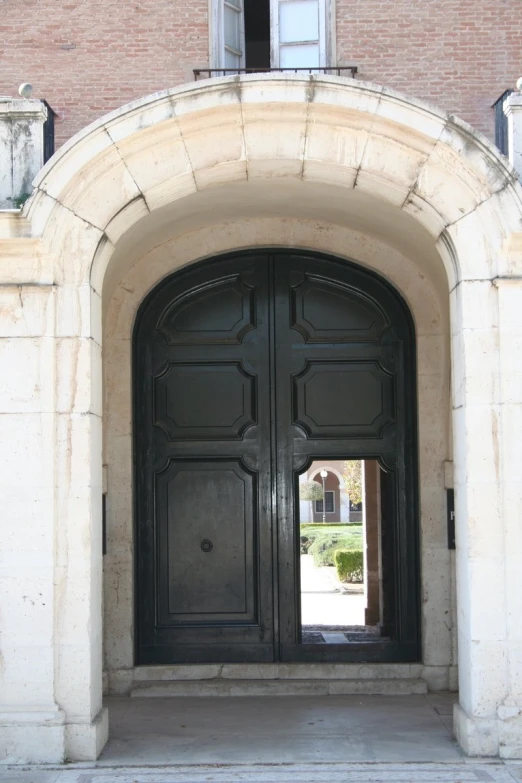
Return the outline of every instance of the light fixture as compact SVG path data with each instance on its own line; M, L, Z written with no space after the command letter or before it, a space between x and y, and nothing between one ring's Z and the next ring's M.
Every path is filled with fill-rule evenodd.
M26 99L31 99L33 92L33 86L29 83L21 83L18 90L20 97Z

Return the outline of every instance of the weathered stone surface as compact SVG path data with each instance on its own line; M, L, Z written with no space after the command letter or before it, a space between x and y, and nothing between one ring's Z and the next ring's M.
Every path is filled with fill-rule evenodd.
M47 109L43 101L26 99L12 99L1 97L0 102L0 209L20 209L20 197L24 201L32 191L32 181L43 166L44 154L43 125L47 117Z
M303 672L300 677L285 677L283 672L278 678L263 677L253 678L244 677L236 679L231 677L166 679L158 680L145 680L135 681L130 695L135 698L172 697L198 697L231 696L245 697L256 696L316 696L349 694L398 695L425 694L428 690L424 679L375 677L335 679L331 677L321 677L317 671L314 676L307 679ZM194 670L198 667L188 667Z
M118 783L322 783L326 778L333 783L441 783L512 783L521 779L520 770L515 767L506 767L500 764L477 765L467 764L384 764L380 763L362 764L341 764L229 765L223 762L217 769L215 765L186 766L146 768L120 768L117 774L111 770L90 768L44 771L40 770L20 772L15 770L0 774L0 783L113 783L117 779Z

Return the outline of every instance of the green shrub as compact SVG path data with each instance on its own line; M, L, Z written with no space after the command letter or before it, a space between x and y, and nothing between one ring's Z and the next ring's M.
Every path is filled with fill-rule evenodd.
M312 554L315 566L334 566L334 550L342 548L357 550L362 548L362 523L353 524L313 523L307 523L300 526L300 554Z
M356 521L354 522L324 522L326 523L318 522L310 523L306 522L301 524L301 530L305 530L309 531L314 530L323 530L323 531L327 528L338 528L341 530L352 527L362 527L362 521Z
M320 536L316 536L308 546L308 553L312 555L316 566L317 567L334 565L334 552L338 549L345 549L362 550L362 530L357 531L325 532Z
M317 567L328 566L334 565L334 552L341 545L341 541L337 538L329 541L317 540L309 548L308 552L313 556L314 565Z
M313 555L314 564L317 566L328 565L328 555L327 553L328 547L333 545L338 539L316 537L310 544L308 548L308 554Z
M334 554L334 560L339 580L346 582L363 582L363 553L361 550L347 549L337 549Z

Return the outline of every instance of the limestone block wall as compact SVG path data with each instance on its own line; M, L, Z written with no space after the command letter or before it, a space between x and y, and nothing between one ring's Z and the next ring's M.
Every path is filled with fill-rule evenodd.
M101 643L102 630L101 517L101 373L94 370L101 362L100 336L93 324L97 321L95 294L89 286L62 285L57 279L53 256L39 238L32 238L30 224L19 214L0 213L0 378L0 495L2 514L0 529L0 662L0 763L55 763L70 759L96 758L108 735L107 711L102 709Z

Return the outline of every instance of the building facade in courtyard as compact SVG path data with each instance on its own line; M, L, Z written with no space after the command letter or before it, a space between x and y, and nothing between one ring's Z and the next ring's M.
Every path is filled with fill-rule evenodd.
M517 165L519 93L493 107L520 75L521 34L515 2L305 0L100 3L26 3L33 19L9 0L2 5L5 45L1 54L2 188L11 190L0 212L0 431L2 520L0 526L0 759L21 763L95 759L107 740L110 719L102 703L103 692L125 694L185 678L277 676L305 684L310 675L348 694L364 683L370 693L459 689L455 734L468 754L522 757L522 504L520 480L522 419L522 194L516 172L499 150L511 120L511 157ZM366 540L367 591L375 602L362 631L339 644L317 643L302 628L299 589L299 478L350 460L364 460L367 515L373 526ZM53 109L56 153L43 165L43 123ZM22 168L36 168L33 193L20 210L27 182ZM14 99L19 83L33 82L35 99Z

